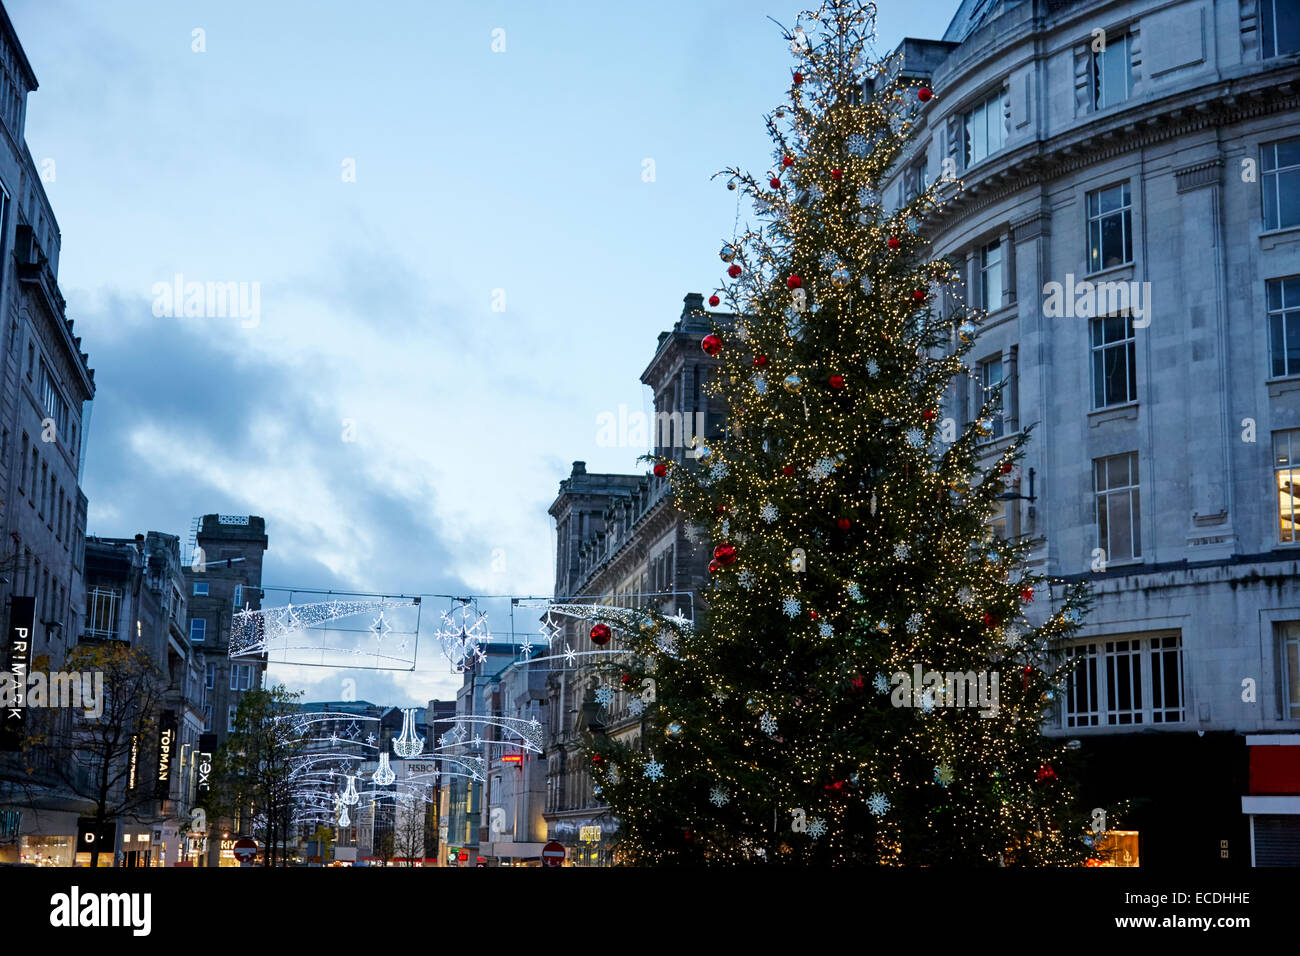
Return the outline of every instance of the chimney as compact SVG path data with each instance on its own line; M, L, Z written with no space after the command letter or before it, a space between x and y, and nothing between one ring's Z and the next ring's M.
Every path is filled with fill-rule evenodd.
M143 533L137 533L134 538L136 545L138 551L142 551L144 546L145 536Z
M684 298L684 305L682 316L684 318L696 313L700 313L704 311L704 298L702 294L693 292L687 294Z
M586 475L586 468L585 461L573 461L571 476Z

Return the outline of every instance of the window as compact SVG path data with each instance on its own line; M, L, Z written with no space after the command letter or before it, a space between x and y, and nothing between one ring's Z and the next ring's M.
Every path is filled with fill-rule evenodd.
M1087 194L1089 261L1089 271L1093 272L1132 262L1131 193L1129 183L1125 183L1092 192Z
M1271 280L1266 283L1266 294L1270 342L1271 376L1276 377L1300 374L1300 275L1280 279Z
M1066 728L1178 723L1184 719L1184 697L1180 634L1171 634L1142 638L1111 640L1075 645L1067 651L1074 664L1067 678L1064 723Z
M203 643L206 638L206 620L201 618L195 618L190 620L190 639L192 643Z
M41 518L45 516L49 486L49 469L47 463L41 462L40 491L40 500L38 513Z
M215 685L215 670L216 672L215 662L207 662L205 665L205 688L209 690L213 689Z
M35 346L34 341L29 339L28 346L27 365L26 374L29 381L33 379L35 360Z
M1094 460L1094 477L1095 509L1098 532L1098 546L1104 551L1103 560L1112 563L1138 560L1141 556L1138 456L1136 452Z
M1264 59L1300 52L1300 5L1294 0L1260 0L1258 11L1261 34L1262 55Z
M1004 500L994 500L994 510L987 523L991 538L998 540L1005 540L1009 537L1007 531L1008 507L1008 502Z
M55 440L63 440L67 430L68 420L68 406L62 397L55 381L46 364L42 361L40 366L41 370L41 391L42 405L48 416L55 424Z
M232 602L233 607L239 608L243 606L243 601L242 584L235 584Z
M1275 230L1300 226L1300 138L1265 144L1261 148L1261 182L1265 230Z
M992 415L993 431L991 435L981 437L980 441L993 441L1004 436L1004 418L999 387L1003 381L1003 372L1001 355L978 363L981 393L981 405L994 402Z
M195 582L193 588L193 596L207 596L209 593L209 583L205 582Z
M903 180L904 201L909 200L925 192L928 185L928 175L926 158L924 156L905 168Z
M964 141L964 167L968 168L979 162L1002 147L1005 141L1005 125L1002 113L1002 91L998 89L996 93L963 115Z
M1137 400L1135 334L1131 316L1107 316L1091 320L1091 342L1093 385L1093 407L1099 409Z
M87 595L87 633L92 637L107 639L117 639L118 617L118 606L121 595L118 590L98 587L93 587Z
M1102 109L1124 101L1130 96L1132 86L1129 35L1125 35L1113 39L1107 38L1104 49L1092 53L1091 61L1093 109Z
M39 454L34 442L31 453L31 461L32 465L31 474L31 483L29 486L29 502L34 505L36 496L36 488L38 480L39 468Z
M27 457L30 443L28 435L24 431L21 441L21 450L20 473L18 489L21 494L25 486L27 485Z
M993 312L1003 306L1003 284L1002 253L1000 241L996 240L980 248L979 256L979 269L980 305L986 312Z
M228 705L228 714L227 731L232 733L236 731L236 723L237 705Z
M230 678L230 690L235 691L244 691L250 689L252 676L252 664L232 664Z
M1279 627L1279 649L1282 696L1282 719L1300 719L1300 622L1287 622Z
M212 731L212 709L213 705L210 703L205 703L203 707L203 732L207 733Z
M1297 536L1297 523L1300 519L1300 505L1297 501L1297 496L1300 492L1300 462L1296 461L1300 453L1300 428L1273 433L1273 443L1275 478L1278 496L1279 540L1283 543L1291 543L1300 540Z

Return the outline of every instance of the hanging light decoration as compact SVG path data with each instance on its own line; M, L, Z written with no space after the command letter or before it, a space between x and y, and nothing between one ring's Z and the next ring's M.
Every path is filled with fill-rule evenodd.
M360 799L355 785L356 775L348 775L346 788L341 798L342 802L345 806L354 806L358 804Z
M393 783L396 777L395 771L391 770L388 751L384 751L379 754L379 766L372 776L372 783L378 786L387 786Z
M392 743L394 753L400 757L407 758L418 756L423 750L424 740L416 734L414 726L414 708L404 709L403 723L400 735Z
M347 807L345 805L341 811L338 820L338 825L341 827L348 827L351 823L348 813Z

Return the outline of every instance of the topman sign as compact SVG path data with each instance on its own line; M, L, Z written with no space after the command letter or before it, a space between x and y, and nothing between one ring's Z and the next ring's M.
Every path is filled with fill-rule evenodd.
M162 800L170 797L172 771L176 746L177 718L175 712L165 711L159 716L159 747L155 794L158 799Z

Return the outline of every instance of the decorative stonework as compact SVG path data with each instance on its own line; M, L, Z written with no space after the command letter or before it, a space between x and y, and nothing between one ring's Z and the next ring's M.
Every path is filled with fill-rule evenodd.
M1177 192L1181 193L1207 186L1220 184L1224 163L1221 156L1210 160L1197 163L1174 170L1177 184Z

